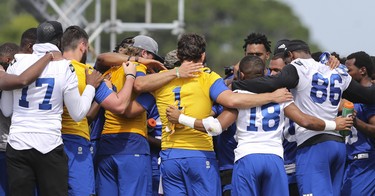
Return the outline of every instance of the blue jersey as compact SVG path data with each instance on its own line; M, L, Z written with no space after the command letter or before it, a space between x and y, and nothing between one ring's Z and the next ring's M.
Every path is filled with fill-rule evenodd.
M288 118L285 118L285 126L283 132L283 137L284 157L284 163L285 165L292 164L296 162L296 156L297 144L295 138L295 129L294 122Z
M354 157L358 154L365 153L375 153L375 144L373 139L371 139L358 130L353 126L351 130L351 134L347 137L347 147L347 151L348 159L350 160L357 159ZM375 116L375 105L371 105L357 104L358 103L354 104L354 108L357 112L357 118L367 123L368 123L369 118L371 118L374 114Z

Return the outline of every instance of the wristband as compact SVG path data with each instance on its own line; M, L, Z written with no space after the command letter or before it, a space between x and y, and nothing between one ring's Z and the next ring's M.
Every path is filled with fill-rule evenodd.
M189 127L194 129L194 123L196 119L196 118L191 117L183 114L180 114L178 121L181 124Z
M180 78L180 74L178 68L179 67L174 68L176 69L176 74L177 78Z
M336 129L336 122L331 120L322 120L325 122L325 126L324 131L332 131Z
M125 75L127 76L125 77L129 76L134 77L132 78L136 79L136 76L133 74L130 73Z

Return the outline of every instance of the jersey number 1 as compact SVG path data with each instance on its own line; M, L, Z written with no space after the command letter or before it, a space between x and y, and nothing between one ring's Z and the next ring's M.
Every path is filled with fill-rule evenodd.
M39 104L39 109L42 110L51 110L52 106L53 105L49 103L51 98L54 86L55 81L54 78L38 78L35 83L35 86L38 87L42 87L42 84L47 84L47 87L45 95L43 100L42 103ZM26 108L29 108L29 101L27 101L27 96L28 86L22 89L22 93L21 98L19 101L19 106Z

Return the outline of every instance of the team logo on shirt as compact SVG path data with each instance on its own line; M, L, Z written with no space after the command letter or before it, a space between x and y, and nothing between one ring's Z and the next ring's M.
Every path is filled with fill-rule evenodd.
M69 67L72 73L75 71L74 67L71 63L69 66Z

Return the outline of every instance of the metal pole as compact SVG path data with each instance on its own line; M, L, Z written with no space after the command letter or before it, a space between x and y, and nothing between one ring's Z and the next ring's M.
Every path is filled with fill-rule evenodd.
M95 9L95 25L98 26L100 25L101 21L101 0L96 0ZM101 50L101 37L99 34L95 39L95 51L96 55L100 54Z
M113 50L115 48L116 40L116 14L117 0L111 0L111 10L110 19L111 23L110 28L110 50Z

